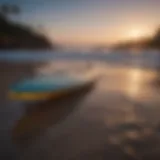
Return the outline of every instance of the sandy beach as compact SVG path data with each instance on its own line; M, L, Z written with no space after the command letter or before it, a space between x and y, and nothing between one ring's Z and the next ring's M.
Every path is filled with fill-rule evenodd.
M154 77L154 72L148 71L141 69L108 66L105 64L96 64L92 67L89 68L90 74L101 71L100 77L93 89L85 91L81 91L75 94L70 95L56 101L52 101L42 104L30 105L19 102L12 102L7 97L8 86L12 83L24 77L32 76L36 67L42 64L22 63L15 63L1 62L1 82L0 86L1 104L0 112L1 124L1 133L0 138L1 142L0 147L0 156L4 159L21 159L26 160L45 159L49 160L53 159L60 160L66 159L73 160L83 159L90 160L88 159L96 160L109 158L113 160L122 159L130 160L131 159L152 159L150 158L158 159L160 158L159 149L160 145L159 126L160 119L159 116L159 100L157 90L150 84ZM72 65L69 61L70 68L74 68L73 66L78 65L76 61ZM42 69L47 70L48 67L52 71L52 66L48 65ZM84 69L77 69L81 72ZM53 68L55 68L56 63L54 63Z
M22 63L8 62L2 61L4 62L0 62L1 76L1 82L0 86L1 90L0 94L1 96L0 102L1 106L0 110L1 124L1 133L0 137L1 143L0 147L1 149L0 153L0 157L7 159L17 159L22 151L18 151L21 147L24 149L28 143L35 139L38 135L43 133L48 127L53 125L64 119L74 108L78 103L83 96L91 90L88 88L82 89L72 94L72 93L62 99L59 99L55 101L48 101L43 103L29 104L24 103L10 100L8 96L9 86L18 81L26 78L34 76L37 68L44 65L44 63L32 63L26 62Z

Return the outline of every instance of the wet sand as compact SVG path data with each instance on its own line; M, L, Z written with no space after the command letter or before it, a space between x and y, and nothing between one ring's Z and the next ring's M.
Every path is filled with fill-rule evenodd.
M92 90L86 91L81 91L77 94L71 95L53 102L49 102L44 104L40 104L35 106L16 102L14 103L9 101L6 97L6 93L8 86L11 82L15 81L24 76L27 76L27 73L31 74L35 65L27 64L12 64L2 63L1 93L1 138L1 154L3 159L21 159L26 160L45 159L49 160L53 159L60 160L66 159L71 160L88 159L95 160L105 159L120 160L143 159L147 160L160 158L160 142L159 125L160 119L159 115L160 111L159 104L159 92L151 83L155 77L155 73L151 71L146 71L140 68L136 68L112 67L104 65L100 69L103 73ZM5 73L3 70L5 67Z
M24 109L19 106L21 105L17 105L17 104L10 101L7 96L8 89L11 84L23 78L34 75L34 69L37 64L25 63L12 63L5 61L1 61L0 64L0 130L1 128L0 135L0 157L2 157L2 159L16 159L16 150L14 144L13 144L11 139L13 126L15 125L18 119L22 116L23 116Z

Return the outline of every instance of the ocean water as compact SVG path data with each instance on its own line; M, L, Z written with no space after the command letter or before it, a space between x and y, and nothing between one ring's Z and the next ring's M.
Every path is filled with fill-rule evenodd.
M116 65L124 65L136 67L139 66L146 68L152 68L158 66L159 64L160 59L160 55L159 51L152 50L134 51L124 50L122 51L117 51L97 52L75 52L55 51L36 51L32 52L28 51L1 51L0 54L0 60L19 62L25 61L34 62L32 61L39 62L47 62L61 60L76 60L81 61L85 60L86 61L91 61L93 60L107 62L105 63Z

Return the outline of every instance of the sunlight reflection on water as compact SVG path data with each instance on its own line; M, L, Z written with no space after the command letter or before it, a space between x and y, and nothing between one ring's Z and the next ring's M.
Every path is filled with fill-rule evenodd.
M132 99L144 98L150 96L148 95L153 95L153 93L154 92L150 91L154 89L150 87L150 82L154 79L155 75L155 73L154 72L150 70L146 70L139 67L138 68L121 66L112 66L104 62L94 61L66 61L62 60L64 61L55 61L37 69L37 75L64 75L72 77L94 80L96 80L97 84L96 85L96 91L105 95L107 93L113 91L120 92L120 93L125 95Z
M134 98L139 92L139 91L141 88L142 74L141 70L139 69L134 69L135 70L131 70L129 73L128 78L129 85L128 86L128 92L130 96Z

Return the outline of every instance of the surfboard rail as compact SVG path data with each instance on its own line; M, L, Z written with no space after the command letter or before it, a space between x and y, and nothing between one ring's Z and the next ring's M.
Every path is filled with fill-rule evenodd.
M68 87L64 87L63 89L63 87L59 89L46 91L30 91L11 89L8 94L10 99L12 100L16 100L31 101L42 101L51 99L55 99L63 96L80 89L84 87L87 87L91 85L93 83L90 81L85 81L87 82L83 81L85 82L82 81L81 83L77 83L76 85L69 85Z

